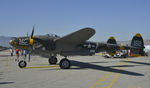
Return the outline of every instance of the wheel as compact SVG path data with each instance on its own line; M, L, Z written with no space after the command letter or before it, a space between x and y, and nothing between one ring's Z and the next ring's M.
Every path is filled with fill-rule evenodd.
M26 61L21 60L18 64L19 67L21 68L25 68L27 64Z
M57 62L57 58L53 56L50 58L49 59L49 64L56 64Z
M62 59L59 64L61 69L69 69L70 67L70 61L67 59Z
M59 64L61 69L69 69L70 67L70 61L69 60L65 58L66 59L62 59Z

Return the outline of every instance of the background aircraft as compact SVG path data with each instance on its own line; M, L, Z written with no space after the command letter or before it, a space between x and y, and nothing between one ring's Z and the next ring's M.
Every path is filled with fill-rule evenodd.
M105 52L104 57L108 58L114 56L112 55L116 54L117 49L116 51L115 48L110 48L108 52L107 50L106 53ZM113 36L109 37L109 39L107 40L107 44L116 44L117 46L117 43L114 37Z
M144 42L142 36L138 33L136 33L133 37L131 43L131 45L129 46L124 46L126 47L130 47L129 51L130 50L130 52L127 51L129 50L128 49L124 49L120 50L119 51L121 55L117 54L122 57L127 57L128 53L132 56L135 57L139 56L143 56L144 54L144 50L145 46L144 48ZM107 50L104 56L104 57L111 58L109 57L114 57L115 55L115 58L118 50L117 51L115 47L112 48L110 48L108 52ZM108 39L107 43L108 45L111 44L116 44L117 46L117 43L114 37L112 36ZM142 49L134 50L136 49L131 47L138 47Z
M139 56L144 56L145 52L144 51L145 46L144 48L144 42L142 37L140 33L136 33L133 37L131 41L131 46L137 47L141 48L137 50L134 50L132 47L130 53L132 54L130 55L136 57Z
M91 28L84 28L72 33L62 37L60 37L56 35L42 35L34 36L34 26L30 37L17 37L9 41L11 42L8 43L14 47L22 49L25 49L29 51L29 59L30 57L31 52L38 55L46 57L49 57L49 63L52 64L56 64L57 62L57 55L59 54L62 56L64 56L63 60L62 58L59 64L62 69L66 69L70 68L70 62L67 58L67 56L82 55L90 55L96 52L110 51L110 49L120 50L125 49L129 49L138 50L142 48L136 47L120 46L116 44L108 44L96 42L94 42L86 41L90 38L95 34L95 30ZM20 68L26 67L27 64L26 61L20 61L18 64Z

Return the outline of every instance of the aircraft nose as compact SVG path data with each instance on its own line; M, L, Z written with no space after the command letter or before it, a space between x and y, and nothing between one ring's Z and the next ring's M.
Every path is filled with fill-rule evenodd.
M14 40L10 40L9 43L11 46L15 46L16 44L16 42Z
M11 45L13 45L13 40L10 40L9 43Z

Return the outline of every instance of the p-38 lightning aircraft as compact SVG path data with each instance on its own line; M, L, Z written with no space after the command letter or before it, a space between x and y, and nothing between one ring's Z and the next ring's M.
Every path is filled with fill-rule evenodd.
M95 34L95 30L91 28L84 28L72 33L62 37L56 36L58 35L53 36L48 34L46 35L40 35L34 36L34 26L30 37L16 37L11 40L10 40L9 44L16 48L23 49L27 50L29 53L29 57L30 59L30 54L33 53L41 56L48 57L49 57L49 63L52 64L56 64L57 62L57 55L59 54L62 56L64 56L63 60L62 58L59 64L60 68L65 69L71 68L70 67L71 65L69 59L68 61L67 56L82 55L88 55L95 54L95 52L101 52L106 51L113 48L113 49L117 50L124 49L130 49L132 48L134 50L143 50L143 48L135 47L121 46L114 44L109 44L94 42L86 41L90 38ZM22 68L26 67L27 64L26 61L20 61L18 64L20 68ZM140 54L142 53L138 52L136 52Z

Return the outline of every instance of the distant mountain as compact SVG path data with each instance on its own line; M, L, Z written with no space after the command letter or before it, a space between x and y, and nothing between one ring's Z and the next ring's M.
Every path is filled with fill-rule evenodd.
M0 51L6 50L10 48L8 47L0 46Z
M0 46L9 47L10 47L9 42L11 38L11 37L0 36Z

